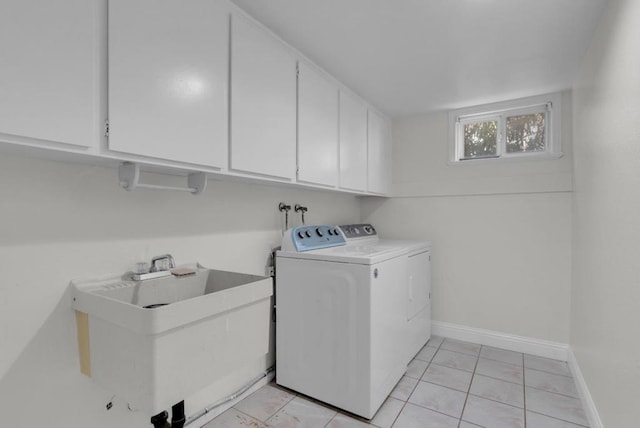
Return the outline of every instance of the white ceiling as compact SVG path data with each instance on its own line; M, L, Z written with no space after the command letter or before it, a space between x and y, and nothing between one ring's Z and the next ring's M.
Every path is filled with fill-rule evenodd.
M577 75L581 61L607 0L232 0L237 4L319 65L386 113L396 116L415 114L545 93L570 88Z

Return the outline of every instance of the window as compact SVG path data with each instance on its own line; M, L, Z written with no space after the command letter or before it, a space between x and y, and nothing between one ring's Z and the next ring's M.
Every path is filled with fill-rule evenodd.
M453 163L492 159L556 158L561 156L559 140L560 118L560 94L549 95L468 108L452 111L449 116L450 122L451 142L450 159Z

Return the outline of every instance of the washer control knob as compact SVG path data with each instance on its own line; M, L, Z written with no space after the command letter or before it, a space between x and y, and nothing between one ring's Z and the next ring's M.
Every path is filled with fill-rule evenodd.
M372 227L367 225L368 226L364 226L363 229L366 234L372 234L373 232L373 231Z
M316 228L316 232L319 237L320 237L324 236L324 234L321 229L322 228Z
M309 230L305 231L305 233L306 237L310 238L312 235L310 231Z
M300 239L304 239L305 236L303 232L301 231L300 230L297 234L297 235Z

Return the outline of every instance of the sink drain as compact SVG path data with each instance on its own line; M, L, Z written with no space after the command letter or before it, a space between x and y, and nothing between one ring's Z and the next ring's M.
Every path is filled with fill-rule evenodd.
M146 309L151 309L161 307L169 304L167 303L155 303L157 304L152 304L144 306L142 307Z

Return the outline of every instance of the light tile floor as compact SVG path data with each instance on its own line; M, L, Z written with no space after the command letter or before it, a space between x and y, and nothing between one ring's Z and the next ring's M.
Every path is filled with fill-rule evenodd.
M576 428L587 427L588 423L567 363L560 361L449 339L433 337L410 364L405 374L372 420L367 421L271 383L257 391L207 424L203 428L251 427L256 428L356 428L360 427L399 428L478 428Z

